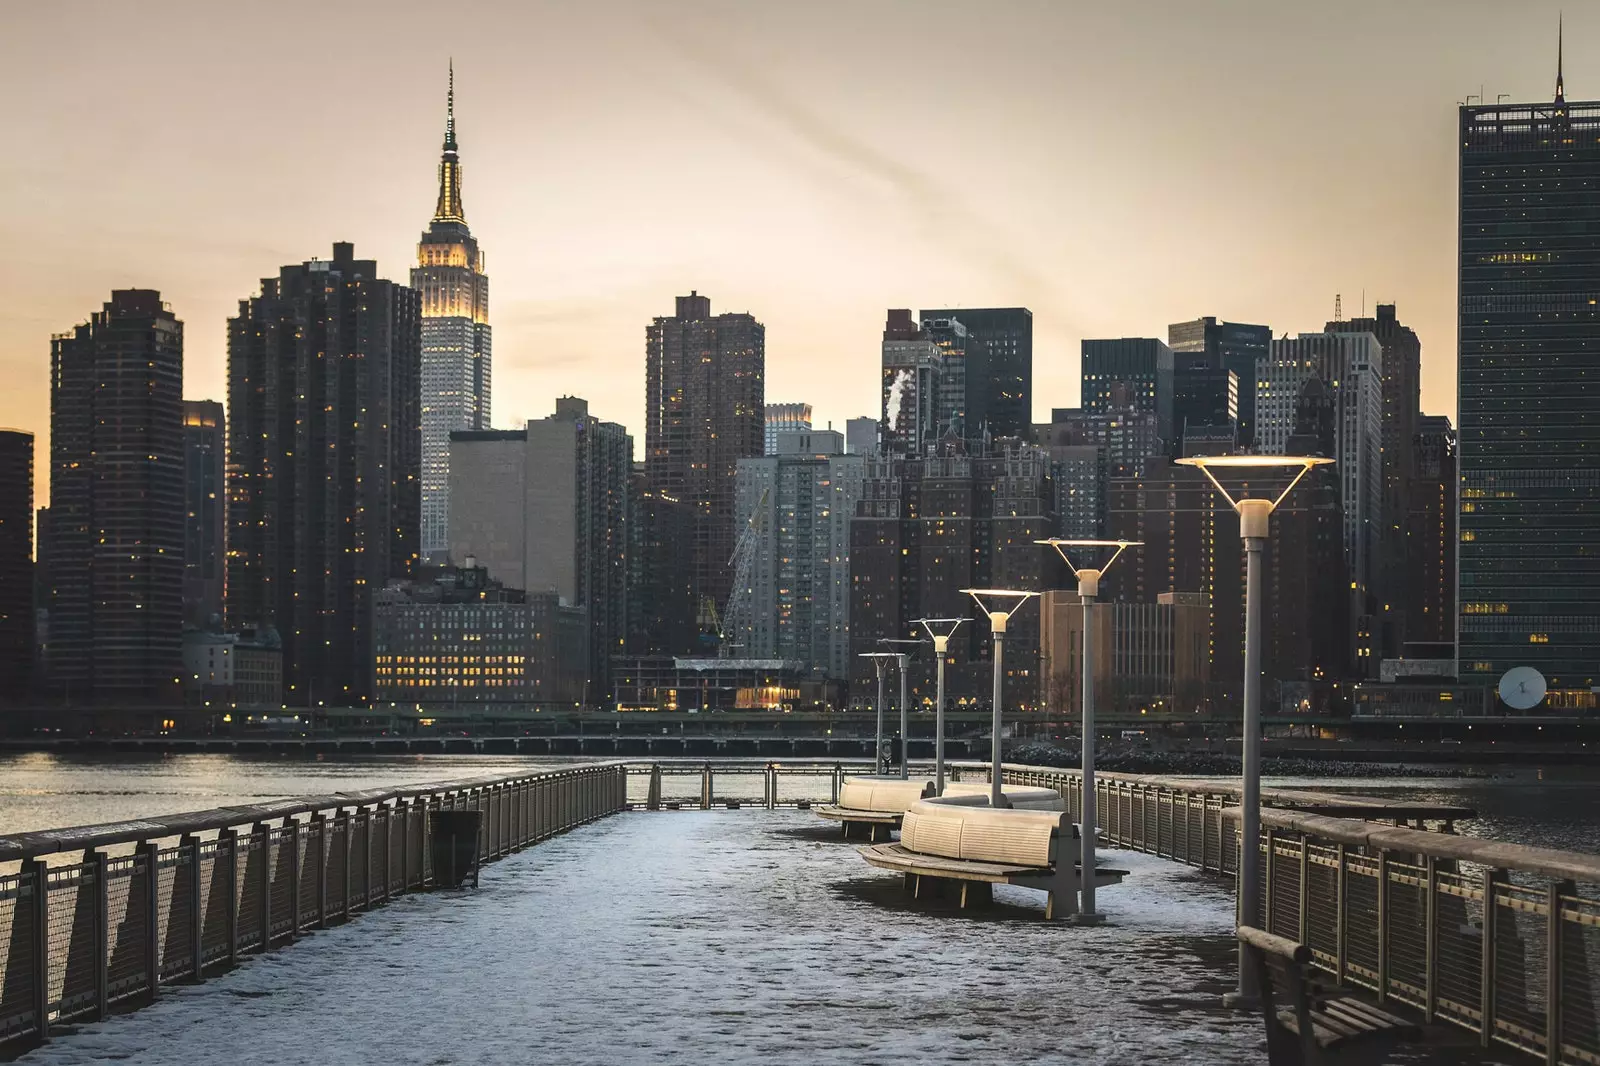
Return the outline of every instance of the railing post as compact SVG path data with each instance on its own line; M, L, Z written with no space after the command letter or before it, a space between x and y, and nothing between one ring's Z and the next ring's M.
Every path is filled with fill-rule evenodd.
M1565 953L1563 941L1562 896L1576 895L1576 884L1570 880L1551 883L1548 889L1546 999L1546 1061L1552 1066L1557 1066L1562 1057L1563 1007L1562 973Z
M351 896L351 891L356 861L356 857L353 853L355 812L341 809L336 815L336 819L341 820L344 849L342 904L341 919L348 920L352 910L353 902Z
M95 967L95 1018L100 1021L107 1017L109 998L109 962L110 942L108 866L108 857L104 851L92 851L84 857L92 866L95 883L96 905L94 943L96 948ZM196 947L196 961L200 953ZM196 977L198 981L199 971L197 966Z
M290 883L289 884L289 904L291 915L289 937L291 941L297 939L301 931L301 872L302 852L300 823L291 816L285 819L284 828L288 833Z
M409 863L411 824L411 819L414 803L410 798L396 799L396 810L400 815L400 836L399 869L400 890L402 894L409 891Z
M207 901L203 895L202 850L200 839L192 834L180 839L180 849L187 846L192 854L189 875L191 898L190 931L192 951L191 965L192 969L192 980L197 983L202 980L204 963L203 937L204 929L204 909ZM215 859L213 855L213 871L215 867Z
M363 895L361 902L363 912L369 910L372 898L373 874L372 851L373 836L376 819L376 810L363 812L365 816L366 832L362 847Z
M149 1000L153 1001L159 993L161 962L161 945L159 925L159 916L161 911L159 895L159 852L155 841L143 841L138 846L137 851L145 856L146 899L144 948L147 966Z
M253 827L252 835L261 850L261 882L258 887L259 897L258 909L260 944L258 951L264 953L270 947L272 919L272 884L275 866L271 846L272 836L271 829L264 823L258 823Z
M1429 854L1425 858L1424 945L1425 957L1424 972L1425 976L1423 1009L1425 1022L1431 1024L1435 1021L1438 993L1438 911L1437 902L1438 890L1437 861L1434 855Z
M217 867L212 877L225 876L227 890L225 894L225 921L227 940L226 961L230 968L237 965L238 925L238 831L232 827L226 827L218 833ZM221 871L225 865L226 875Z
M380 901L387 902L391 895L393 875L393 835L394 807L380 807L384 815L383 824L382 850L383 854L382 865L382 887L379 897Z
M767 810L775 810L777 789L775 768L770 762L766 767L764 775L764 787L766 794L765 806ZM901 738L903 743L905 738Z
M711 766L708 762L703 765L702 775L700 805L702 810L709 810L712 803L713 793L712 771Z
M842 765L836 762L830 776L831 790L830 803L838 805L843 773Z
M1275 903L1275 880L1274 871L1276 852L1276 831L1269 827L1264 830L1266 849L1265 861L1262 865L1265 882L1262 894L1262 915L1263 929L1273 933L1276 908ZM1242 900L1243 893L1237 893Z
M1502 879L1503 870L1487 869L1482 874L1483 910L1480 967L1480 1047L1490 1048L1495 1031L1494 1016L1495 988L1495 952L1497 917L1495 895L1496 884Z
M1335 971L1335 982L1341 986L1345 984L1347 960L1348 902L1347 879L1348 868L1346 843L1337 843L1336 878Z
M1376 931L1377 935L1377 1000L1380 1005L1386 1004L1388 997L1390 964L1389 909L1388 905L1389 887L1388 851L1380 850L1377 857Z
M24 877L31 875L33 892L31 902L33 924L30 939L32 958L31 973L32 981L31 996L35 1025L35 1039L41 1044L48 1038L49 1022L49 933L48 868L45 862L36 858L28 858L23 863Z
M327 929L327 857L329 849L328 830L328 822L324 813L319 811L312 815L308 828L308 838L314 829L317 843L312 855L314 866L314 885L316 916L316 929Z

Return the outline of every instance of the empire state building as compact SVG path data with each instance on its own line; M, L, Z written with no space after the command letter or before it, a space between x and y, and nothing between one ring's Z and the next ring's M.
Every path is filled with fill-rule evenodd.
M421 296L421 550L425 558L441 556L448 548L449 443L451 431L488 429L490 424L491 330L487 323L488 285L483 256L466 223L462 199L462 180L454 120L452 63L447 100L447 118L436 210L418 245L418 265L411 271L410 284Z

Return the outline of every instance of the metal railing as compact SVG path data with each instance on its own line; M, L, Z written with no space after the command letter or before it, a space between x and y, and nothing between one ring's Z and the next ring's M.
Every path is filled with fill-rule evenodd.
M627 762L629 810L708 810L713 808L804 809L814 804L837 802L842 781L846 776L874 773L872 761L846 762L840 761L684 760L680 761Z
M110 1008L152 1001L166 983L197 979L237 963L242 955L270 949L433 883L429 814L441 810L481 810L479 854L489 861L626 807L626 770L615 763L571 769L327 795L128 822L0 838L0 863L11 869L0 880L0 1052L45 1040L52 1024L104 1017Z
M1412 1007L1426 1023L1447 1023L1476 1033L1482 1047L1511 1047L1550 1064L1600 1064L1600 856L1524 846L1272 806L1309 802L1311 793L1264 789L1262 818L1262 924L1268 931L1309 945L1315 967L1336 984L1371 991L1381 1005ZM1096 789L1102 826L1112 843L1232 876L1237 873L1237 787L1227 783L1121 775L1097 775ZM1081 810L1081 779L1075 771L1006 766L1005 780L1057 788L1075 813ZM1337 796L1315 797L1354 810L1382 810L1382 802Z

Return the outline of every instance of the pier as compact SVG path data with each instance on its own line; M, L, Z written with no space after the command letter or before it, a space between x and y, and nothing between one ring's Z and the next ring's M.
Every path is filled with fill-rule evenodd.
M171 1024L174 1006L91 1024L231 972L248 973L267 952L283 974L333 928L378 913L411 1011L438 1017L429 997L456 1003L462 962L446 960L449 980L404 954L410 937L444 945L454 922L490 954L532 951L527 946L491 948L496 920L527 922L518 892L532 892L553 931L580 925L613 949L623 996L632 976L682 961L654 955L661 937L690 952L672 923L700 929L734 953L749 936L772 943L760 960L721 954L724 971L700 974L722 999L693 1008L763 1018L783 1004L812 995L838 1061L872 1061L894 1045L892 1026L916 1001L910 984L889 990L890 1010L848 1038L829 1033L840 1006L798 974L819 959L845 966L815 940L868 944L875 964L913 975L946 950L957 964L974 935L959 924L1039 915L1031 899L997 895L992 910L968 917L902 896L898 878L874 874L811 806L837 800L841 780L866 768L837 763L613 762L553 771L316 797L0 839L0 1050L17 1052L90 1023L94 1041ZM1600 1062L1600 857L1465 838L1443 830L1473 813L1465 808L1291 790L1263 789L1263 920L1267 931L1308 945L1316 976L1505 1060L1556 1063ZM1237 787L1228 781L1100 774L1095 784L1102 831L1130 876L1100 900L1112 923L1087 930L1027 921L1025 962L1104 983L1117 964L1138 975L1140 994L1172 1001L1173 1044L1140 1054L1149 1061L1196 1061L1167 1054L1216 1044L1215 1061L1260 1061L1260 1017L1219 1007L1232 944L1231 881L1238 864ZM479 811L479 847L493 891L415 895L439 883L431 826L449 811ZM593 930L606 917L557 913L594 890L650 932L628 946ZM1007 783L1054 788L1075 817L1083 805L1076 771L1007 765ZM782 914L755 915L753 901L720 903L733 884L769 905L774 891L819 924L814 931L786 931ZM1170 919L1182 959L1210 954L1208 968L1177 960L1167 971L1140 960ZM1024 1029L1050 1027L1024 1003L1008 1046L997 1013L979 1027L998 1046L1034 1047ZM642 894L671 897L657 922L623 888L631 876ZM326 972L313 978L334 996L340 979L370 989L371 974ZM371 944L354 951L337 966L387 966ZM1012 967L985 980L1012 990L1029 986ZM539 944L566 958L579 949L554 934ZM660 881L690 863L703 883ZM83 1038L81 1031L49 1048L58 1062ZM986 766L955 763L962 779L986 780ZM933 1014L949 1019L962 1009L941 995ZM172 1035L170 1061L185 1061L185 1035ZM974 992L987 1011L1002 1011L991 990ZM848 979L885 990L859 965ZM1079 992L1116 1002L1110 985ZM562 989L530 988L527 995L548 1000ZM1135 1003L1142 1025L1163 1024ZM283 984L286 1004L309 1002ZM725 928L733 920L757 922L751 931ZM470 900L470 918L450 918Z

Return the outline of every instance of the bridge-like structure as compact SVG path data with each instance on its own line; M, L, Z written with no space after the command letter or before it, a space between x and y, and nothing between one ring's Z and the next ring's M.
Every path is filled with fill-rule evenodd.
M844 777L868 769L838 762L616 761L564 769L314 797L0 839L0 1051L15 1051L48 1038L53 1027L149 1002L174 983L200 980L438 881L430 827L439 812L479 811L480 853L491 861L606 816L671 817L670 810L795 808L836 800ZM1473 813L1461 807L1265 788L1262 832L1264 927L1307 946L1321 981L1367 992L1386 1007L1471 1033L1482 1045L1557 1064L1600 1062L1600 856L1479 840L1446 831ZM1237 787L1227 781L1098 774L1097 806L1107 842L1229 878L1239 866ZM1074 817L1083 806L1077 771L1007 765L1005 781L1057 789ZM986 779L987 766L957 762L957 775Z

